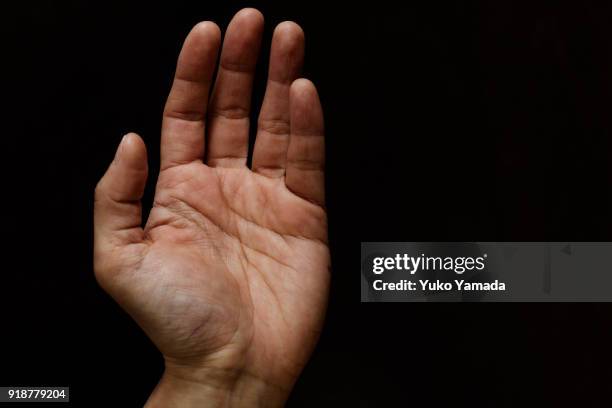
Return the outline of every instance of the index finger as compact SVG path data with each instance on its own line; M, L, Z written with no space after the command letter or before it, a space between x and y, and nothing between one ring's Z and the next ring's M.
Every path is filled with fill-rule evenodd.
M186 163L203 158L204 152L204 143L205 119L212 78L216 65L221 36L219 27L214 22L201 22L192 29L185 41L179 56L173 84L164 109L162 128L161 151L161 170L176 165Z

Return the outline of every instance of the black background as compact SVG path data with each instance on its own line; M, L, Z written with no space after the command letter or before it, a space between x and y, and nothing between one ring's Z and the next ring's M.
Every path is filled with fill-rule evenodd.
M95 284L91 265L93 189L124 133L135 130L146 139L151 169L157 168L160 117L182 40L194 23L210 18L225 26L235 11L244 6L257 6L266 14L268 42L274 25L287 18L302 24L307 34L307 59L304 74L318 85L325 108L328 140L328 199L333 270L332 293L325 330L314 356L296 386L289 406L417 406L422 407L611 406L612 397L607 390L612 373L612 307L605 304L359 304L359 241L612 241L612 7L589 1L522 2L494 1L415 2L409 6L378 2L358 6L354 3L197 1L151 2L25 2L18 6L2 5L2 163L2 266L0 270L0 385L70 385L73 406L142 406L163 370L160 356L142 332ZM262 57L254 107L261 101L267 61ZM151 201L155 177L153 171L145 202Z

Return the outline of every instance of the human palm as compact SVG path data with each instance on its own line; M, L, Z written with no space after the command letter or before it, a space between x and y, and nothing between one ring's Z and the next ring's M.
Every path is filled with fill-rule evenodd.
M297 79L303 57L303 33L295 23L283 23L276 28L272 42L268 83L260 115L251 168L247 167L250 95L263 24L262 14L250 8L237 13L227 30L214 87L212 79L221 36L217 26L209 22L198 24L187 37L179 58L175 79L164 112L161 147L161 165L153 206L143 229L140 202L148 174L145 144L136 134L129 134L122 140L115 158L96 189L94 258L96 275L102 287L130 313L164 355L167 372L190 381L211 381L246 388L241 382L246 377L283 391L289 390L310 355L321 327L327 298L329 257L323 183L323 118L315 88L308 80Z

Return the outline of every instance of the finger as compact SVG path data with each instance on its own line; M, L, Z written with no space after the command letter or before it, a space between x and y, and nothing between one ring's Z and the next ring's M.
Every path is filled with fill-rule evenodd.
M209 108L207 163L212 166L233 167L245 166L247 160L248 150L249 116L251 101L252 84L263 30L263 15L255 9L243 9L234 16L227 29L221 54L219 68Z
M298 79L292 83L290 90L290 140L287 154L286 173L285 180L286 186L298 196L322 206L324 205L324 169L325 151L323 113L317 92L313 83L305 79Z
M143 236L141 225L142 221L140 201L144 192L148 172L146 148L143 141L138 135L132 133L127 135L122 139L112 163L98 184L95 193L94 216L95 237L97 244L104 243L111 243L121 245L142 241Z
M205 119L211 84L216 64L221 35L218 26L211 22L203 22L196 25L188 35L179 56L173 84L164 109L162 128L161 151L161 169L202 159L204 154L204 143Z
M285 173L285 165L290 132L289 117L289 91L292 82L299 77L304 57L304 33L300 26L292 22L283 22L276 27L272 40L267 86L258 122L258 130L254 150L252 167L254 171L272 177L282 177Z

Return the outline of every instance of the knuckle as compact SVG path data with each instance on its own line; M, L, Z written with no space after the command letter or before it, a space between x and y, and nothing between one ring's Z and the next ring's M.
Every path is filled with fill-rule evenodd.
M260 131L262 131L276 135L288 135L290 131L290 126L288 122L284 120L276 119L259 119L258 123L258 127Z

